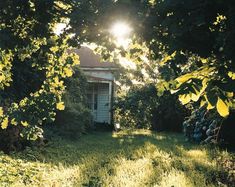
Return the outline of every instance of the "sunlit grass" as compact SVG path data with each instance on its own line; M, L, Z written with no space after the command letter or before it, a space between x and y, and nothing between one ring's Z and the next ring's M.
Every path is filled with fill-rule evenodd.
M222 184L221 177L227 174L223 169L217 166L215 159L219 155L225 158L229 158L233 155L225 151L220 151L217 149L210 149L206 147L186 143L180 134L166 133L154 133L144 130L139 130L135 131L122 131L117 133L105 132L98 132L85 136L75 141L64 140L54 137L46 147L38 149L28 149L21 153L16 153L9 156L0 153L0 186L97 186L112 186L116 187L129 186L139 187L146 186L172 186L176 187L205 186L218 186Z

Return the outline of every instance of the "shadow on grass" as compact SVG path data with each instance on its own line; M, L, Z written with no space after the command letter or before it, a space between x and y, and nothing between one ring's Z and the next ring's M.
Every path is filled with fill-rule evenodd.
M156 180L161 178L159 173L169 172L173 169L183 172L188 172L187 177L193 183L197 184L197 176L204 176L205 184L215 184L224 173L217 170L212 166L201 163L196 160L187 153L191 150L202 150L204 147L185 142L184 138L181 134L171 133L153 133L149 131L136 131L130 132L126 131L126 132L113 133L109 132L94 132L75 141L67 140L56 137L49 142L47 146L39 148L30 148L20 153L12 154L11 157L15 159L21 159L30 162L41 162L56 166L63 165L63 167L72 167L76 165L81 165L81 171L85 177L83 186L99 186L104 182L101 175L98 174L102 169L103 171L102 175L114 176L118 166L120 158L125 160L128 164L128 160L133 161L137 161L142 158L150 157L151 167L155 169L146 182L148 185L156 183ZM151 158L151 154L155 154L155 158ZM159 153L156 154L156 149Z

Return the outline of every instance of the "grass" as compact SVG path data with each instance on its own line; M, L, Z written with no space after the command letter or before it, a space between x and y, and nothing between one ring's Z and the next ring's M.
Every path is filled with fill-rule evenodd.
M84 136L76 141L71 141L58 138L53 138L46 147L38 148L29 148L22 152L9 155L0 154L0 186L51 186L55 187L66 186L125 186L141 187L145 186L182 187L224 186L229 185L229 179L234 176L234 170L227 170L218 163L218 160L233 163L234 154L216 149L192 144L185 142L181 134L163 133L154 133L144 130L139 130L130 132L126 131L117 133L105 132L95 132L89 135Z

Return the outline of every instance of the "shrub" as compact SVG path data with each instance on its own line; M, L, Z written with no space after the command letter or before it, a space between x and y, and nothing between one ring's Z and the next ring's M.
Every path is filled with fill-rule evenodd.
M234 123L235 119L235 110L232 110L230 115L224 120L222 125L221 127L220 134L219 138L220 138L223 144L223 146L230 147L228 148L235 149L234 145L235 139L235 127Z
M234 140L235 131L234 130L235 128L233 123L234 119L234 110L228 118L224 119L218 115L216 111L215 110L211 110L207 111L205 106L204 106L199 109L194 109L191 114L191 115L187 117L183 124L184 129L184 133L186 137L186 140L190 141L194 141L200 143L214 143L229 147L233 144Z
M115 114L115 118L116 122L121 124L122 127L142 128L155 130L158 131L182 131L182 123L185 116L187 112L185 108L179 102L176 96L172 95L166 91L160 96L158 95L158 91L154 84L150 84L142 87L141 88L137 87L132 88L126 95L118 98L114 106Z
M184 135L185 135L187 141L195 141L199 143L202 142L204 143L215 142L218 140L218 135L220 128L222 120L217 114L214 110L210 111L207 111L205 106L202 107L198 109L194 109L189 117L187 117L183 124L184 131Z
M63 98L65 106L65 110L61 111L58 111L56 117L54 130L58 132L58 134L67 137L75 138L81 135L81 133L84 133L92 127L92 118L91 113L87 106L86 90L88 85L86 79L86 78L78 68L76 68L73 76L65 81L66 88L67 88Z

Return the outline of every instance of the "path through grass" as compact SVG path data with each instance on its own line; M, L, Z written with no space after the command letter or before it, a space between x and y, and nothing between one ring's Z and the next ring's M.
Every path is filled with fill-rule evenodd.
M229 175L232 176L234 171L226 171L216 163L216 159L220 154L220 158L231 160L232 155L225 151L221 151L187 143L183 139L182 135L178 134L153 133L149 131L138 130L140 131L115 133L107 132L95 132L89 135L84 136L76 141L70 141L57 138L54 138L46 147L34 150L30 148L21 153L18 153L7 156L2 153L0 155L0 186L103 186L120 186L127 187L131 186L135 187L152 186L174 187L207 186L224 186Z

